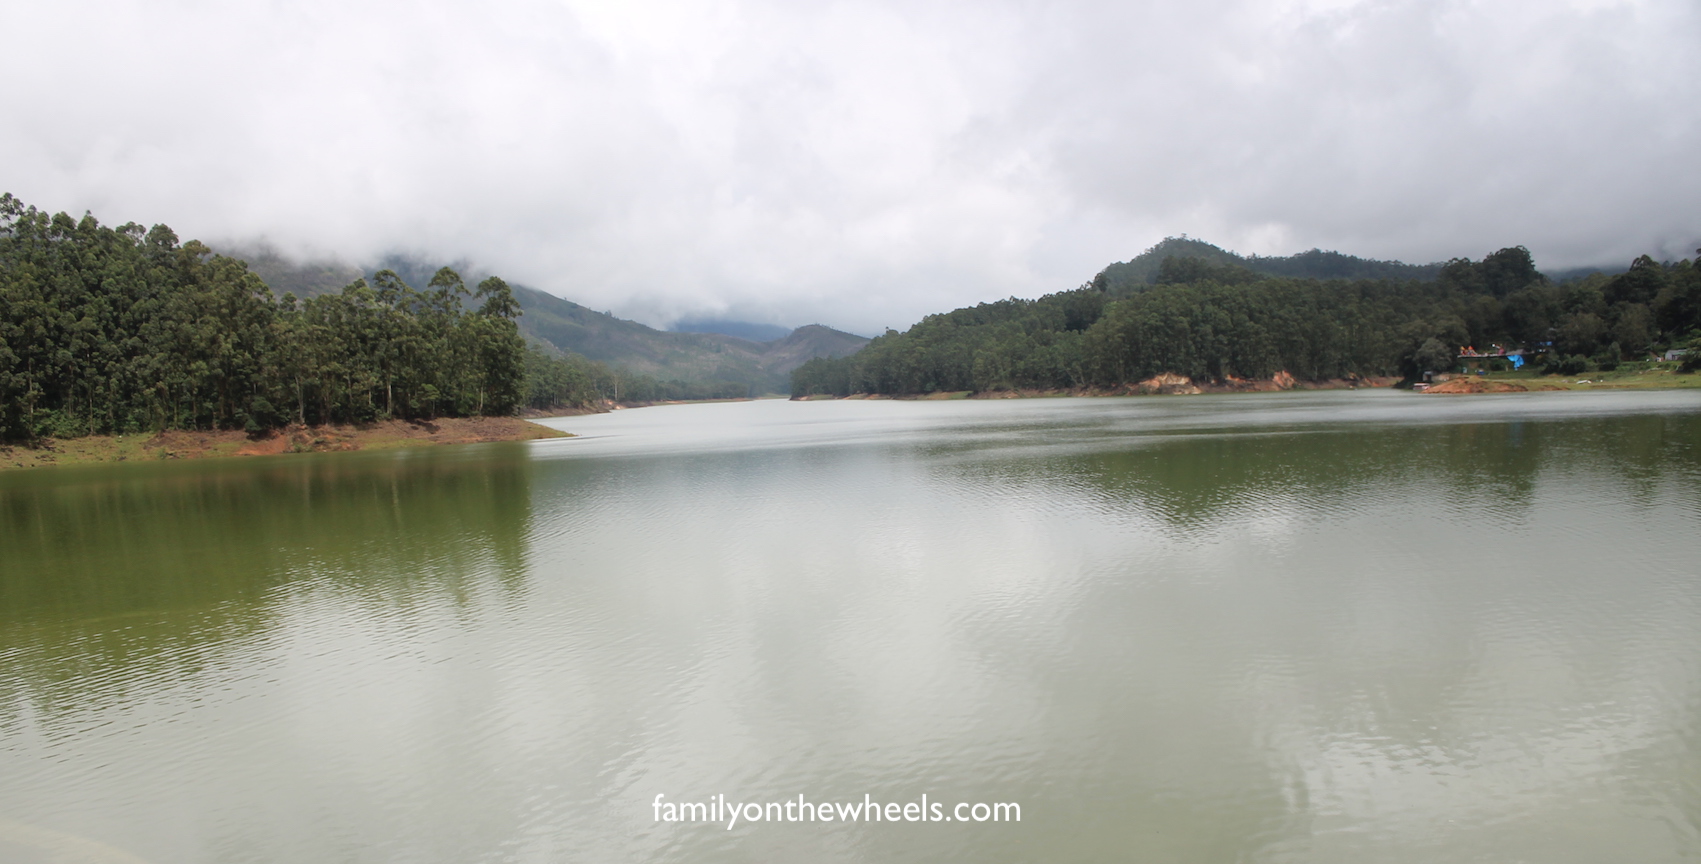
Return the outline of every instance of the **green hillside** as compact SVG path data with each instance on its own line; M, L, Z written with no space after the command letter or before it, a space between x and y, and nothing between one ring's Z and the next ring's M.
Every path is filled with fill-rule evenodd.
M1312 279L1374 279L1431 281L1437 278L1443 265L1439 263L1417 265L1361 258L1337 252L1315 249L1289 256L1244 256L1201 240L1184 237L1171 237L1163 240L1129 261L1110 264L1095 277L1091 285L1113 298L1127 297L1157 283L1160 269L1165 259L1196 259L1214 265L1236 267L1267 276Z
M838 358L858 351L869 339L816 324L798 328L782 339L761 343L722 334L660 331L634 321L624 320L534 289L516 287L515 294L526 314L521 318L521 330L559 349L660 379L752 382L758 393L787 392L791 370L816 357Z
M522 288L515 291L523 310L521 331L559 350L663 380L746 383L753 393L784 392L785 375L764 370L757 362L764 345L720 334L663 332L637 322L622 319L534 289Z
M1407 266L1322 253L1281 259L1240 258L1210 245L1182 239L1155 251L1206 253L1198 256L1165 255L1149 275L1140 272L1154 254L1108 268L1089 285L1031 300L1012 298L928 316L904 333L889 331L852 356L839 360L810 360L793 372L793 396L1094 388L1119 391L1175 385L1152 381L1162 376L1234 387L1256 379L1349 380L1394 376L1416 383L1427 373L1454 371L1467 346L1501 354L1508 348L1546 373L1572 375L1651 363L1674 348L1701 354L1701 258L1663 263L1642 255L1616 276L1598 273L1560 284L1539 271L1526 247L1506 247L1477 260L1451 259L1429 279L1404 278ZM1326 276L1270 275L1260 267L1306 269ZM1342 279L1332 274L1359 269L1397 275Z
M523 313L518 322L521 333L547 351L571 353L662 382L674 381L694 385L713 385L712 392L760 394L788 392L790 371L814 357L838 358L859 350L869 339L818 325L802 326L779 340L759 342L717 333L663 331L590 308L536 289L514 284L512 291ZM295 262L265 244L227 245L222 251L247 261L251 270L278 293L291 292L302 298L340 292L347 283L374 273L340 262ZM375 269L391 269L410 285L425 285L439 266L417 258L392 255L380 261ZM478 275L477 267L458 261L456 269Z

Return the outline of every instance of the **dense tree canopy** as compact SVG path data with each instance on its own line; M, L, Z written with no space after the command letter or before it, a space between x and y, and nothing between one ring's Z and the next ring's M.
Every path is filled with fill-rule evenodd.
M1203 381L1269 377L1282 370L1303 379L1400 375L1413 380L1424 372L1449 369L1462 346L1525 346L1542 352L1550 369L1609 367L1667 345L1685 345L1701 336L1701 274L1692 260L1663 264L1643 256L1626 273L1555 284L1539 274L1527 249L1512 246L1475 261L1457 259L1435 269L1433 279L1296 278L1255 271L1249 264L1303 259L1171 256L1149 268L1145 282L1130 282L1128 265L1115 265L1083 288L1028 301L1014 298L928 317L904 333L889 331L849 358L814 360L793 372L793 395L1112 387L1171 372ZM1331 267L1334 253L1306 253Z
M0 437L11 439L180 428L245 428L255 431L292 422L321 423L512 413L529 397L525 346L514 323L520 311L507 284L493 277L471 289L449 268L440 269L423 290L415 290L389 270L351 283L342 292L299 301L290 293L278 298L239 260L216 255L196 240L181 244L169 227L102 226L91 216L48 215L7 195L0 197ZM587 398L584 388L555 391L564 400Z

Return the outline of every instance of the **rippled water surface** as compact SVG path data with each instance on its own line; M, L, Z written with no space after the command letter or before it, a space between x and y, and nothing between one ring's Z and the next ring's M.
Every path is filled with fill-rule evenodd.
M992 402L763 402L662 407L548 421L581 437L519 445L18 472L0 476L0 862L1102 861L1181 862L1697 861L1701 841L1701 393L1566 393L1448 398L1377 392ZM807 802L1017 802L1022 821L673 823L655 820L655 795L668 801Z

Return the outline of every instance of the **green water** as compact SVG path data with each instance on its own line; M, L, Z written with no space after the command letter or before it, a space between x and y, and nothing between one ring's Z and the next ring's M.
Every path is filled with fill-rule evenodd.
M517 445L44 470L0 475L0 862L1103 861L1180 862L1697 861L1701 842L1701 393L1556 393L1454 399L1376 392L997 402L764 402L666 407L549 421L582 437ZM656 794L668 801L829 802L1016 802L1022 821L657 822Z

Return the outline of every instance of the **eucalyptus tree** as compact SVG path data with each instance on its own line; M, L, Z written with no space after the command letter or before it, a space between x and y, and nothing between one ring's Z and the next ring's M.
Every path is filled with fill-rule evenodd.
M341 292L300 300L289 294L279 298L240 260L219 256L197 241L182 242L166 225L103 227L89 214L80 219L30 208L8 194L0 197L0 438L13 439L172 428L246 428L254 432L285 423L347 422L471 413L511 413L526 399L526 354L515 323L521 309L501 279L486 279L474 295L452 269L439 270L425 292L415 291L390 270L349 284Z

